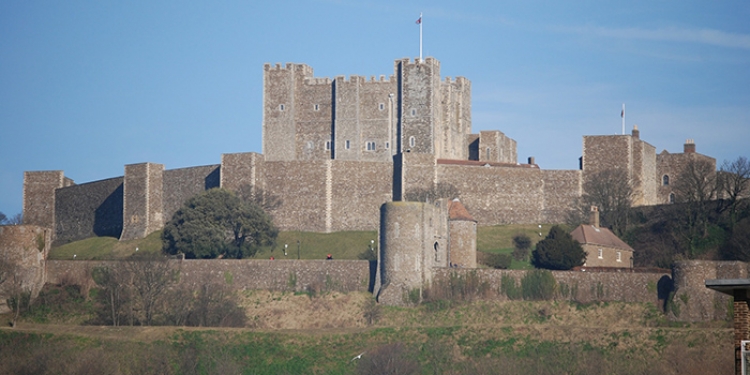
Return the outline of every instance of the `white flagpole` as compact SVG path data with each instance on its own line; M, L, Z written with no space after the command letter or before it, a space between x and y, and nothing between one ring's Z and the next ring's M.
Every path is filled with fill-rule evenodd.
M621 114L622 120L622 132L623 136L625 133L625 105L623 102L622 106L622 110Z
M419 23L420 31L420 63L422 60L422 23L423 25L422 13L420 13Z

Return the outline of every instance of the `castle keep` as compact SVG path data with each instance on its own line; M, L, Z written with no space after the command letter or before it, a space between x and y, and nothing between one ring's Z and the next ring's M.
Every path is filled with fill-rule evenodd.
M462 202L480 225L544 223L562 223L573 202L582 195L583 181L608 168L626 169L636 191L636 205L652 205L670 202L668 181L690 154L715 162L712 158L696 154L693 142L682 154L656 154L655 147L641 140L637 127L630 135L584 136L580 170L543 170L529 158L529 164L519 164L515 141L499 131L471 132L471 82L465 78L440 78L440 63L432 57L422 60L396 59L392 75L368 78L359 76L327 78L314 77L313 69L305 64L264 65L263 153L222 154L220 164L169 170L159 163L125 165L123 176L77 185L61 171L29 171L24 174L24 223L51 228L54 242L58 244L94 236L112 236L124 239L140 238L160 229L188 198L208 189L221 186L230 190L252 187L277 196L283 203L270 212L280 229L324 232L378 229L382 203L403 200L411 192L450 185L458 191Z

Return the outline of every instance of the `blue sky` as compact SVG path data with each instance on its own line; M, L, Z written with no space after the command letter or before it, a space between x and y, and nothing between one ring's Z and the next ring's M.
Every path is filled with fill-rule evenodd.
M443 76L464 76L472 81L473 131L497 129L518 141L519 162L532 155L543 169L577 169L583 135L621 134L621 105L625 102L627 132L637 123L642 137L659 151L681 152L685 139L694 139L699 152L715 157L719 161L750 155L750 5L749 1L461 1L279 1L190 1L66 2L0 1L0 211L10 216L22 211L23 170L64 170L66 176L82 183L123 175L124 164L147 162L163 163L167 169L220 163L221 153L261 151L262 68L264 63L307 63L319 77L392 75L394 59L419 56L419 27L414 23L423 12L424 55L440 59Z

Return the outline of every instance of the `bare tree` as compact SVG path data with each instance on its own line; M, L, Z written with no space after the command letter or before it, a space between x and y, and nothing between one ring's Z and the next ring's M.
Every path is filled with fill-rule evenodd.
M21 312L23 309L27 308L30 302L31 292L29 286L24 284L23 276L19 274L19 270L16 264L6 259L0 259L0 288L7 297L6 302L9 309L11 309L13 315L11 323L11 326L15 328Z
M23 218L21 213L16 214L11 217L6 216L4 213L0 212L0 225L21 225L23 222Z
M597 206L600 213L601 226L611 227L614 232L619 235L623 234L627 229L630 208L632 207L633 189L630 179L626 171L621 169L607 169L587 177L583 185L584 194L576 203L574 216L568 220L571 224L576 225L587 222L591 206Z
M142 310L145 325L151 325L152 323L157 304L171 285L176 282L179 276L179 268L165 257L158 255L150 255L131 259L126 264L126 268L132 278L131 284Z
M737 213L740 199L747 197L750 193L750 161L745 157L739 157L732 162L726 161L722 164L718 177L719 185L719 194L723 201L721 210L729 209L730 221L730 226L733 227L737 221Z
M98 267L93 269L91 273L95 283L103 289L103 299L108 310L109 319L113 326L120 326L127 314L124 308L131 297L128 287L131 278L124 268L112 266L113 267Z
M717 175L714 165L707 159L691 157L679 173L673 184L676 202L684 204L684 211L682 216L681 235L687 242L691 257L693 256L699 239L707 235L711 202L715 200L718 186Z

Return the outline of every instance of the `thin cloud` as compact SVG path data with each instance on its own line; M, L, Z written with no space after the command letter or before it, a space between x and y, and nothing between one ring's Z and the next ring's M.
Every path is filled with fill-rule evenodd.
M659 41L664 41L688 43L696 43L714 46L750 50L750 35L725 32L720 30L710 29L698 29L664 28L651 30L639 28L610 28L585 26L587 27L560 28L556 28L560 31L569 32L586 35L595 35L614 38Z

